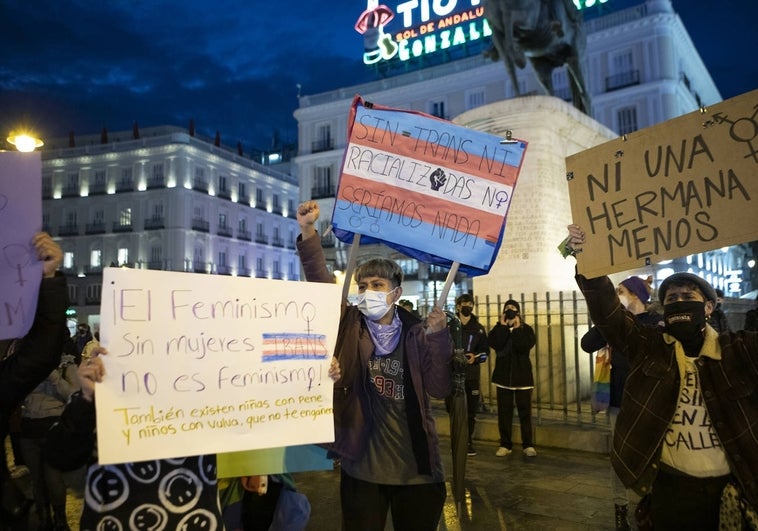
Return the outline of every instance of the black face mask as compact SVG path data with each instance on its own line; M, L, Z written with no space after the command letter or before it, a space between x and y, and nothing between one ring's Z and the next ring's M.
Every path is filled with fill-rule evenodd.
M464 306L460 308L460 312L462 316L469 317L472 313L474 308L466 306Z
M674 337L682 343L685 351L688 355L697 356L703 344L704 340L703 330L706 324L705 313L705 303L696 301L685 301L672 303L664 305L664 320L666 332Z
M511 320L515 318L518 313L518 312L512 309L506 309L504 313L506 320Z

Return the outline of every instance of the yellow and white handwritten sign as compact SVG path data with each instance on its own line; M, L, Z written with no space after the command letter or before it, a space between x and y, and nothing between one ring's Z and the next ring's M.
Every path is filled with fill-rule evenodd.
M758 239L758 202L758 89L710 107L631 134L627 139L619 138L567 158L568 182L573 221L582 226L587 234L587 242L582 253L577 256L578 272L591 277L637 268L656 262Z
M96 391L99 463L105 464L333 441L332 382L327 375L336 338L342 289L337 285L140 270L108 268L104 270L101 315L101 339L108 352L104 359L107 375Z

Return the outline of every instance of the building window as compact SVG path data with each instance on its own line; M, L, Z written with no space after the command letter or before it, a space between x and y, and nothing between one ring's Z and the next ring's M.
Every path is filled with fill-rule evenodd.
M259 208L265 208L264 194L262 189L260 188L256 188L256 207Z
M627 134L636 131L638 128L636 111L636 107L627 107L619 110L617 114L618 124L618 131L619 135Z
M484 89L476 89L467 91L466 98L466 110L470 110L485 105L485 93Z
M72 269L74 266L74 253L70 251L66 251L65 253L64 251L63 264L63 268L66 269Z
M96 268L102 266L102 251L99 249L93 249L90 253L90 266Z
M120 210L119 223L121 226L130 226L132 223L132 213L131 208L127 207Z
M332 180L332 166L317 166L313 168L313 187L311 191L311 198L317 199L334 196L335 192L334 186Z
M446 118L445 109L445 101L431 101L429 107L429 114L436 117L442 118Z
M312 143L312 152L320 152L329 150L333 148L333 143L331 133L331 126L328 124L323 124L318 126L316 133L316 139Z
M224 266L224 268L227 264L227 253L224 251L219 251L218 256L218 265L220 266Z
M218 224L219 228L227 228L227 214L223 213L219 213Z
M129 248L119 248L117 251L117 262L119 266L127 265L129 262Z
M43 198L52 198L53 194L52 189L52 176L42 176L42 194Z
M102 288L102 284L99 283L95 284L88 284L86 288L86 297L87 301L92 302L99 302L101 299Z
M246 187L245 183L238 183L238 201L242 202L247 200Z
M150 249L150 261L153 262L160 262L162 259L162 247L158 246L152 246Z

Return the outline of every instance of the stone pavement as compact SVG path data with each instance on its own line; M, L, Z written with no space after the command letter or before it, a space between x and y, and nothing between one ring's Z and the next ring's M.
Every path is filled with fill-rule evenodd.
M575 450L600 431L601 440L608 435L602 428L583 429L571 426L546 423L535 427L537 456L533 458L524 457L517 442L512 454L506 457L496 457L497 442L492 438L494 417L484 414L477 425L476 456L467 459L465 511L458 518L451 493L452 465L449 439L445 419L438 415L438 424L448 487L448 497L439 531L479 530L485 531L596 530L613 530L613 503L610 493L610 465L607 452ZM308 496L312 506L311 520L307 529L317 531L335 531L340 529L339 470L294 474L298 488ZM77 530L81 500L69 495L67 507L71 529ZM555 432L548 437L545 429ZM514 437L519 429L514 425Z
M479 530L486 531L524 531L559 530L569 531L614 530L613 502L610 496L609 459L601 454L562 449L537 447L538 456L532 458L524 457L519 447L508 457L495 457L497 443L477 441L476 447L478 454L467 459L465 510L460 518L456 515L455 504L451 494L452 469L448 437L443 437L441 441L448 486L448 497L439 531ZM301 473L296 475L298 486L309 498L313 509L308 530L327 531L338 530L340 525L339 484L339 471Z

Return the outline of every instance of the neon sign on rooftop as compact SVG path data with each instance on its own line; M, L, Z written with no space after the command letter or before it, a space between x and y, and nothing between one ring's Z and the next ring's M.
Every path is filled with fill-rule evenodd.
M364 36L364 63L371 64L392 60L406 61L439 51L454 48L490 36L492 32L484 16L484 9L480 0L408 0L398 3L394 9L375 0L368 0L366 9L359 17L355 25L356 31Z

